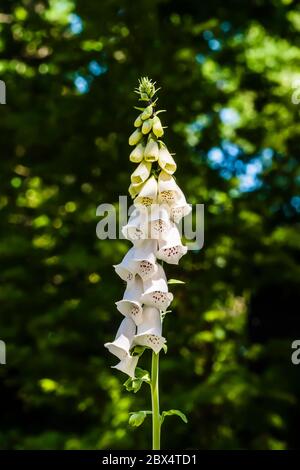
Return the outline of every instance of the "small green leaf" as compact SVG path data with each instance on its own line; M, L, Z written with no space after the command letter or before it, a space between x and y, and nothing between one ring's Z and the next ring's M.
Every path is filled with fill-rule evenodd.
M145 419L147 415L146 414L144 411L139 411L131 414L129 418L129 424L134 427L137 427L141 425Z
M167 411L162 412L161 419L161 424L163 423L165 416L177 415L178 416L186 423L188 422L186 415L179 410L172 409Z
M143 383L143 381L139 379L133 379L129 378L124 384L125 387L127 391L137 393L140 389Z
M128 378L124 384L123 384L125 387L127 391L137 393L140 389L144 381L145 382L150 384L150 375L148 371L142 369L137 367L135 370L135 373L136 377L134 378Z
M133 382L133 392L136 393L139 391L143 383L143 381L139 379L134 379Z
M177 279L170 279L169 281L168 279L168 284L172 285L173 284L185 284L185 282Z
M133 392L134 390L134 378L133 380L130 376L124 383L125 384L123 384L127 391L128 392Z
M164 343L162 347L165 354L167 353L168 347L166 343Z
M136 378L145 382L150 383L150 374L149 372L138 367L136 367L135 372Z

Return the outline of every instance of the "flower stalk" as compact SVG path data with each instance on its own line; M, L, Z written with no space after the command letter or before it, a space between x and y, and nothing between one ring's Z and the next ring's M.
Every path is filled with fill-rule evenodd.
M160 445L161 423L160 411L159 402L159 353L156 354L153 350L152 355L151 378L151 391L152 413L152 450L160 450Z
M152 414L152 449L160 450L161 428L165 416L176 415L186 422L186 417L181 411L173 409L160 413L159 398L159 354L162 348L166 354L166 339L162 334L162 322L173 299L173 294L169 292L167 279L163 267L164 261L169 264L178 264L180 259L187 251L187 247L181 244L181 238L177 225L183 217L189 213L191 209L173 176L177 166L170 152L162 140L164 130L158 114L164 110L156 111L157 100L155 96L158 90L150 79L144 77L139 80L139 87L135 90L144 106L135 108L140 112L134 122L135 129L129 138L129 145L133 147L128 160L137 165L131 174L129 192L133 200L134 210L131 214L127 224L122 228L122 233L133 245L120 263L114 266L116 272L126 284L123 299L116 302L117 309L124 316L114 341L104 344L106 348L120 360L114 367L130 376L124 385L128 391L138 392L144 382L150 386L152 410L132 412L128 422L133 426L140 426L148 415ZM149 349L152 350L151 374L137 366L143 353Z

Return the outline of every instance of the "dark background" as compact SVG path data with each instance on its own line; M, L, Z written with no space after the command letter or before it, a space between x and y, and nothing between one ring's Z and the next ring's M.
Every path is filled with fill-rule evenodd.
M124 286L112 269L130 246L125 241L99 241L95 234L97 205L104 202L117 204L119 194L126 194L133 165L129 161L128 140L136 114L136 96L133 91L139 77L147 74L162 87L159 96L163 123L168 125L166 141L178 164L177 179L191 203L205 203L205 243L202 250L189 252L178 267L168 267L168 276L184 280L187 284L174 286L175 301L164 327L170 351L161 360L161 409L179 408L189 416L187 426L174 416L165 420L162 442L163 448L224 449L283 449L299 447L299 419L300 367L291 363L291 342L300 337L299 309L300 289L299 187L300 183L299 144L300 12L294 0L216 1L121 0L90 1L5 1L0 8L0 77L7 85L7 105L1 105L0 242L0 337L7 345L7 365L0 365L1 391L0 445L2 449L133 449L150 447L150 419L139 429L128 428L128 411L149 408L149 392L145 385L136 396L124 390L122 373L109 368L115 362L102 345L113 337L121 317L113 303L121 298Z

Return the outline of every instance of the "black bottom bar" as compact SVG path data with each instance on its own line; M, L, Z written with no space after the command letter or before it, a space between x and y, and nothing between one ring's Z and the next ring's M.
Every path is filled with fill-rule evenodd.
M194 450L184 451L177 450L163 451L111 451L107 450L103 451L0 451L0 466L6 464L17 464L23 467L30 464L34 468L47 468L59 463L59 467L74 465L84 468L93 468L113 466L124 466L127 468L135 468L147 465L148 467L161 465L168 466L180 465L181 466L198 466L209 465L211 469L216 465L230 464L232 468L240 468L241 465L252 465L258 463L261 465L272 465L273 468L278 468L291 462L298 457L298 451L294 450L288 451L201 451Z

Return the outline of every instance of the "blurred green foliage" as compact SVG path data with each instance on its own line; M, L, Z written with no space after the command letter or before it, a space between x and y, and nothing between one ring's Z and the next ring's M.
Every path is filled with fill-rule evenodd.
M125 391L122 374L109 368L113 361L102 345L111 338L121 318L113 303L121 297L123 286L112 269L129 247L127 242L96 239L96 206L102 202L117 203L119 194L126 194L131 168L127 140L136 114L134 89L140 76L148 75L161 85L160 106L168 111L162 116L168 125L166 143L177 154L178 180L192 203L205 203L205 246L198 252L189 252L179 267L169 267L168 276L184 280L187 284L171 286L175 296L173 310L164 320L169 352L161 361L162 409L179 408L188 415L188 425L172 417L164 422L163 448L230 449L285 449L299 446L299 370L291 364L291 341L299 336L299 322L292 323L298 307L288 302L275 316L276 296L283 286L295 285L293 292L300 292L299 193L299 111L297 81L300 74L300 12L296 0L209 1L129 0L82 1L60 0L9 0L2 2L0 16L0 75L7 87L7 105L1 105L1 190L0 194L1 320L0 337L7 343L7 365L0 367L2 405L0 439L1 449L39 449L150 448L150 419L138 430L128 427L128 412L149 409L149 393L145 384L137 395ZM264 308L251 310L251 301L268 286L269 292ZM257 332L261 323L266 325L262 338Z

